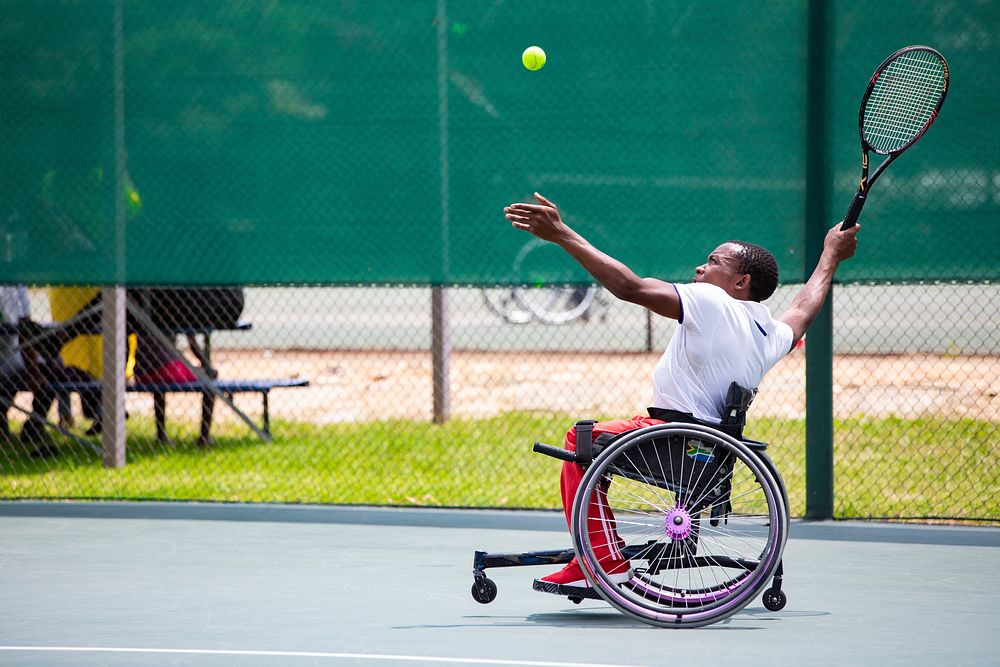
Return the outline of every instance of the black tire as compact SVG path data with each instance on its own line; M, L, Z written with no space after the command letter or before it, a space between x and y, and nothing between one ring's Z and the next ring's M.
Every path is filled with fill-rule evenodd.
M763 604L768 610L776 612L782 610L785 606L787 602L787 596L782 590L776 590L772 588L765 591L762 600Z
M484 577L475 581L471 590L473 599L482 604L487 604L491 602L496 598L498 590L496 584L488 578Z

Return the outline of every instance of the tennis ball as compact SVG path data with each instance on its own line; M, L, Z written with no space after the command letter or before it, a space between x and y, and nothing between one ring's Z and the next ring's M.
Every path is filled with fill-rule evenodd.
M529 46L522 54L522 62L525 68L534 71L541 69L546 64L546 54L539 46Z

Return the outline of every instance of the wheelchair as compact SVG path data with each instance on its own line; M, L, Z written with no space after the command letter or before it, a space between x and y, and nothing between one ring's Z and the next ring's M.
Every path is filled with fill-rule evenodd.
M627 616L658 627L698 627L718 622L742 610L770 583L761 600L768 610L780 611L788 600L782 589L782 555L789 527L788 497L781 477L765 451L767 444L742 437L747 410L756 393L733 383L728 391L723 424L706 424L684 413L651 410L651 416L668 422L613 435L604 433L594 440L592 419L577 422L577 452L535 442L534 451L578 464L586 469L573 503L571 521L572 549L511 553L474 552L472 597L483 605L495 600L498 586L484 574L487 568L568 563L575 555L590 586L563 586L535 580L534 590L566 596L576 604L585 598L602 599ZM626 583L605 571L595 549L594 534L615 538L620 554L631 563L631 577ZM593 530L594 516L588 517L588 506L594 501L614 513L599 530Z

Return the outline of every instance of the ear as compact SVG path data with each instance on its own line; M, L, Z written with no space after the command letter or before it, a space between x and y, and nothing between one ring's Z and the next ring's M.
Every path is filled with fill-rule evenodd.
M743 274L736 283L736 287L739 291L744 293L749 294L752 277L748 274Z

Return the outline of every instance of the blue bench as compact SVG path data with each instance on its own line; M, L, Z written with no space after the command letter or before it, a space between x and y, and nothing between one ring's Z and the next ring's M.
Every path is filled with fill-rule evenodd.
M157 439L160 443L169 441L165 429L166 413L166 395L170 393L201 393L203 396L200 438L203 443L209 442L215 394L198 382L190 383L126 383L126 392L150 393L153 397ZM274 389L310 386L308 380L303 378L264 378L256 379L215 380L211 383L222 394L231 400L234 395L240 393L260 393L262 398L262 431L270 437L269 392ZM100 389L100 383L96 381L85 382L59 382L52 385L57 393L67 394L83 391L96 391Z

